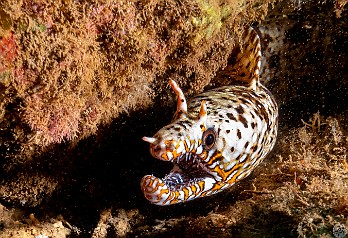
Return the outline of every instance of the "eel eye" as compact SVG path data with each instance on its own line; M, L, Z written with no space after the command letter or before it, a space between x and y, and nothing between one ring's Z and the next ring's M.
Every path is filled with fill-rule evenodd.
M202 137L203 145L204 150L209 150L214 146L216 139L216 133L214 129L213 128L209 128L205 131L204 132Z

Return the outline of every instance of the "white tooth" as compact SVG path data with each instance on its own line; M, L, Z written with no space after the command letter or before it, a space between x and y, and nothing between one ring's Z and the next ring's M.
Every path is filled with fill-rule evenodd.
M203 191L206 191L211 189L216 182L214 179L207 177L205 178L204 179L205 185Z
M167 152L167 156L169 161L173 159L173 154L171 152Z
M178 152L182 152L186 150L185 149L184 145L182 141L180 141L179 144L179 146L177 150Z
M196 151L196 154L201 154L203 151L203 147L201 146L199 146Z

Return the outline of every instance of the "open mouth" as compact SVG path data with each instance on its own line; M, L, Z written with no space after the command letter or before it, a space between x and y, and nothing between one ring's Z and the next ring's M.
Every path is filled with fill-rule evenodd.
M196 155L192 153L186 153L173 161L174 166L172 170L163 178L164 183L173 191L179 190L188 187L192 186L192 185L204 180L206 178L213 178L209 171L201 161L201 159Z
M168 205L183 202L207 195L217 181L213 175L202 161L200 157L193 153L186 153L171 161L175 164L173 168L163 179L150 175L144 176L141 182L141 187L145 196L151 203L159 205Z

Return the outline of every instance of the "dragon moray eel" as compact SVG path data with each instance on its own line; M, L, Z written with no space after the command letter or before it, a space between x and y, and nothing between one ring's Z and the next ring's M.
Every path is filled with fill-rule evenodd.
M244 33L245 43L240 47L234 66L227 66L224 70L233 78L245 83L241 85L225 86L204 92L186 101L184 94L175 81L170 80L170 84L177 96L177 109L172 123L162 128L152 137L143 137L143 140L150 143L150 152L155 158L166 161L171 161L174 165L173 170L162 179L151 175L144 176L141 181L141 188L145 196L151 203L159 205L168 205L187 201L202 197L213 195L230 187L238 181L248 176L259 163L264 159L274 146L277 134L278 109L275 101L271 94L259 81L259 74L261 62L261 51L260 40L256 32L251 28Z

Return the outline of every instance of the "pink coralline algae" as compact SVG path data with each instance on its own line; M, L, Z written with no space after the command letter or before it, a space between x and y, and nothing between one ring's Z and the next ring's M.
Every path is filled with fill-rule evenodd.
M65 139L69 140L76 137L79 129L79 125L80 111L78 99L70 98L69 100L65 100L64 104L58 100L54 102L44 104L42 100L35 95L35 96L28 98L26 102L28 106L23 116L28 124L36 133L36 137L45 144L49 144L53 142L61 142ZM66 107L62 107L66 104L67 101L70 101L70 105Z
M2 73L7 70L11 68L12 65L17 54L16 39L15 35L12 32L7 36L1 38L0 36L0 73Z

